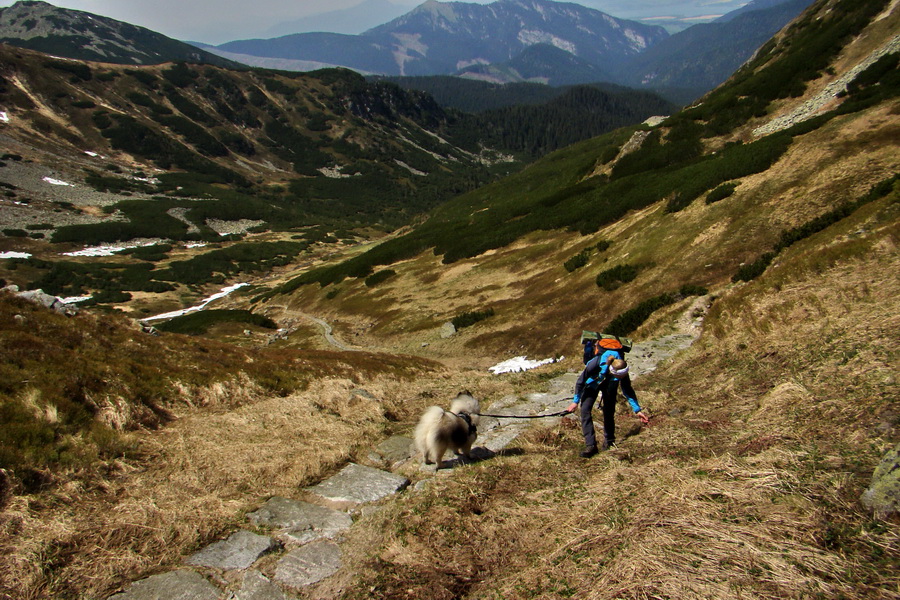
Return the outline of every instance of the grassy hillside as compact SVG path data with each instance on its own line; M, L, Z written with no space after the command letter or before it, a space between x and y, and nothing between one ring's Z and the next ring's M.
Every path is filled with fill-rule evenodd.
M886 2L821 1L726 85L658 127L625 129L558 151L516 175L468 193L438 208L419 226L367 245L320 244L309 254L268 233L266 253L227 243L196 260L185 248L151 247L123 261L138 266L149 256L183 278L230 278L241 272L256 283L215 307L231 310L178 324L206 334L148 336L122 314L86 311L70 320L0 294L0 450L0 597L102 599L141 577L178 568L187 555L245 525L245 515L273 495L293 497L350 461L367 464L372 447L392 434L410 434L421 411L467 388L488 407L502 398L544 391L552 377L580 371L580 331L620 327L641 342L684 331L703 313L692 308L698 293L711 303L694 345L634 381L641 402L654 418L642 429L623 405L617 419L619 448L583 462L581 432L573 421L536 426L495 457L432 477L414 461L401 468L413 481L410 491L359 515L341 546L345 565L337 575L301 593L309 597L378 598L860 598L894 598L900 539L896 517L878 519L858 501L882 455L900 441L897 383L900 298L897 48L891 45L900 17ZM516 355L566 357L529 373L493 376L486 367ZM323 318L354 352L335 351L309 316ZM38 275L42 265L15 262L15 277ZM456 334L442 338L443 323L457 322ZM838 97L830 85L850 84ZM83 260L103 272L101 260Z
M119 210L128 216L123 222L108 217L101 222L52 232L52 241L75 240L90 244L150 236L178 240L215 237L206 220L258 219L268 227L283 230L312 225L335 224L344 228L381 223L383 227L396 227L452 195L491 178L480 157L442 139L450 117L427 96L382 83L370 84L354 73L336 70L302 74L267 71L239 71L182 63L140 68L62 60L8 46L0 50L0 103L10 119L3 127L12 142L0 174L11 199L37 201L15 178L22 166L13 157L54 169L58 178L100 192L131 196L153 202L101 203L107 216ZM81 196L72 205L85 212L91 203ZM182 209L182 221L164 215L174 208ZM60 158L53 162L42 151Z
M364 322L383 334L409 338L411 333L434 329L460 312L495 308L496 318L464 334L469 348L492 352L511 346L561 354L571 350L554 341L560 330L601 328L626 311L687 286L718 287L731 281L745 263L752 263L819 219L836 218L883 181L882 194L897 171L895 99L898 93L896 51L878 59L898 18L893 14L866 27L879 10L877 3L847 4L817 20L817 11L795 23L781 43L773 42L730 81L694 106L645 131L621 130L554 153L517 174L449 201L418 228L340 264L306 272L258 299L293 293L305 303L314 302L322 313ZM817 117L767 129L768 124L812 98L843 76L849 91L821 106ZM373 293L364 292L358 282L386 264L400 274ZM624 268L635 275L612 293L599 285L612 268ZM435 298L396 314L385 310L406 296L421 293ZM577 256L587 265L571 271L564 266ZM522 322L522 314L543 314L538 323ZM599 242L610 243L603 251L592 250ZM404 271L392 265L409 260ZM846 74L865 59L864 67Z

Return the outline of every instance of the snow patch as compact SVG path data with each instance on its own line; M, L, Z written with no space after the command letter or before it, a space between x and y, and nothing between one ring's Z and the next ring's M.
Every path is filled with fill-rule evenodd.
M203 300L199 305L146 318L140 320L143 322L166 319L170 319L201 310L211 302L217 299L222 298L230 294L236 290L249 285L248 283L239 283L225 288Z
M155 240L138 244L121 245L113 246L106 246L88 247L77 251L62 253L66 256L85 257L95 257L110 256L128 249L155 245L160 242Z
M518 41L527 46L529 46L541 43L550 44L558 48L569 52L573 54L577 55L577 48L575 44L552 34L548 32L537 30L526 30L522 29L517 36Z
M31 258L33 254L22 252L6 251L4 252L0 252L0 259L8 259L19 258L24 259Z
M424 172L419 170L418 170L403 162L398 159L394 159L394 162L400 166L406 169L411 173L418 176L425 176L428 174Z
M42 180L52 185L63 186L67 186L74 187L74 184L46 176L42 178Z
M529 360L524 356L519 356L502 362L489 368L489 370L495 374L499 374L513 372L520 372L536 368L546 364L551 364L565 357L555 358L549 358L541 360Z
M9 123L10 120L7 112L3 111L5 112L0 112L0 122L7 123Z

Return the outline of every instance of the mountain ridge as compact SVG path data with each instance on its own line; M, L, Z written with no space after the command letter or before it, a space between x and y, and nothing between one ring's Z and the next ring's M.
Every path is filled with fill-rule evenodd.
M204 63L237 68L239 64L144 28L82 11L58 8L46 2L29 0L20 0L8 7L0 9L0 42L76 59L125 64L157 64L169 61L183 61Z
M601 12L578 5L537 0L503 0L485 6L458 2L444 3L430 0L402 16L354 37L320 34L298 34L270 40L233 41L216 47L222 50L254 55L287 58L301 58L393 75L436 74L454 72L467 64L508 60L527 46L539 42L549 43L572 51L595 63L622 58L651 45L668 35L662 28L614 18Z

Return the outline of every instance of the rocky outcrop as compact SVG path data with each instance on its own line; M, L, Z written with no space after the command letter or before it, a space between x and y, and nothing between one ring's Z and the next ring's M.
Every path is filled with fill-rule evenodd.
M900 514L900 443L886 454L874 471L871 485L863 494L861 500L864 506L874 513L876 517L884 519L894 515Z
M2 289L5 292L13 293L22 298L64 315L71 316L75 315L78 311L77 307L65 303L61 298L46 293L39 289L19 292L18 287L13 285Z

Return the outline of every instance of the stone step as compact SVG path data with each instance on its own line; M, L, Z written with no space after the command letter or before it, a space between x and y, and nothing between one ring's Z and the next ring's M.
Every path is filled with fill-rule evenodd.
M329 540L324 540L311 543L290 551L279 560L276 565L274 579L279 583L289 588L300 589L318 582L336 573L342 565L340 548L337 543Z
M149 577L131 584L124 592L115 594L108 600L224 600L225 594L201 575L193 570L178 570Z
M350 463L336 475L306 490L324 499L335 502L348 502L356 504L375 502L383 498L396 493L408 486L410 482L406 477L370 467Z
M267 501L257 510L246 515L254 526L274 530L274 536L287 545L300 545L326 538L333 539L352 525L352 517L345 512L297 500L274 496Z
M227 539L216 542L189 557L185 561L187 565L216 568L224 571L231 570L243 570L248 568L263 555L278 547L277 542L269 537L256 534L243 530L239 530L230 535Z
M233 597L233 600L288 600L288 598L279 587L266 577L257 571L249 570L245 575L239 589Z

